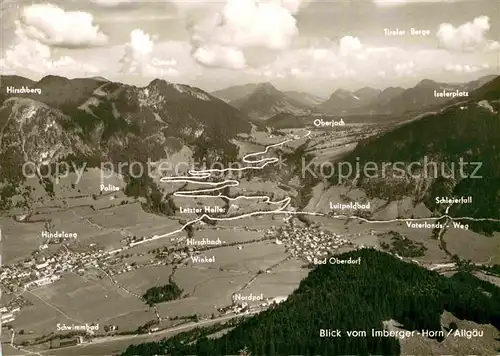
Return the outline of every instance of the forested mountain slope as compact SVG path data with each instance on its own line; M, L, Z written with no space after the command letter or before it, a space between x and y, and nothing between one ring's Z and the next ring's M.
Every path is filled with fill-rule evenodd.
M289 355L293 354L308 355L400 355L400 345L398 339L385 337L371 337L371 329L384 330L383 322L393 319L403 324L405 330L442 330L440 316L446 310L459 318L486 324L490 323L500 330L500 288L462 272L448 278L414 264L406 263L393 256L373 250L366 249L339 255L339 259L362 259L360 264L319 265L302 281L299 287L286 301L274 308L261 313L245 321L225 335L218 339L201 338L195 343L187 345L181 335L166 341L130 346L123 355L148 355L157 354L180 355L233 355L245 348L254 355ZM339 329L343 337L320 337L320 329ZM367 337L347 337L348 330L367 330Z
M37 82L18 76L1 76L0 80L5 84L18 88L25 86L36 89L38 93L14 93L0 95L0 182L0 211L7 211L15 206L29 208L28 194L21 185L24 181L22 167L27 162L53 166L62 161L72 162L80 166L85 164L86 168L99 167L101 162L111 162L116 165L123 162L139 162L158 161L186 147L193 153L192 159L197 161L231 161L237 158L238 147L230 141L240 133L250 133L252 125L238 110L219 99L197 88L156 79L144 88L94 78L84 79L70 79L54 76L48 76ZM47 178L44 184L49 193L52 185ZM19 200L16 196L25 197Z
M472 93L470 99L450 106L439 112L398 127L392 131L361 141L345 160L364 167L368 164L376 164L376 169L367 173L361 170L360 175L350 181L354 186L364 189L369 196L393 201L412 196L415 203L424 202L429 208L437 213L443 213L447 206L436 206L434 200L436 196L473 196L473 204L453 205L449 211L452 216L500 219L500 77ZM492 222L485 221L473 223L474 230L488 234L500 230L500 224ZM337 184L339 180L337 175L332 178L332 183ZM396 170L396 165L403 169L403 173ZM463 170L459 162L463 162Z

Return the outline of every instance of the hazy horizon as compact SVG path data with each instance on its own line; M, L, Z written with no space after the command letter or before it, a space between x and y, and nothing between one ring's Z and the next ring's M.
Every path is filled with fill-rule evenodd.
M337 89L344 89L353 92L363 88L368 87L375 89L382 90L392 87L401 87L404 89L408 89L413 87L423 80L427 79L430 80L434 80L431 78L421 78L415 80L414 83L407 86L390 85L386 86L371 86L367 85L355 87L348 89L341 87L334 87L331 91L324 94L320 94L307 91L301 88L295 89L284 88L277 85L272 81L252 82L227 86L211 90L192 84L187 84L188 85L197 87L209 93L227 89L234 87L242 87L248 85L258 85L264 83L270 83L277 89L283 92L295 91L314 95L326 99ZM153 81L158 79L177 84L186 84L182 82L169 80L165 78L153 78L143 84L135 84L125 83L119 80L112 80L103 76L92 76L84 77L80 76L72 77L67 77L57 74L48 74L38 78L33 78L22 76L36 82L37 82L47 76L52 75L64 77L68 79L86 79L99 78L113 82L118 82L139 87L146 87ZM479 76L466 81L446 82L444 84L461 84L470 82L488 76L500 76L500 73L492 73ZM11 74L7 74L1 73L1 75L13 75ZM0 80L0 86L2 85Z

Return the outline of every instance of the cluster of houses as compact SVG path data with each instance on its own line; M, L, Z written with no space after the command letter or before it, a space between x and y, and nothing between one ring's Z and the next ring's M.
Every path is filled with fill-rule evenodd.
M218 308L218 311L222 314L233 314L231 313L237 314L248 313L250 308L250 307L247 302L235 303L233 301L233 304L225 307Z
M138 268L138 266L133 265L126 263L120 268L116 270L110 270L109 273L110 276L123 274L124 273L130 272Z
M263 299L260 304L250 304L245 301L233 300L233 303L231 305L219 308L218 307L218 311L223 314L232 314L230 313L239 314L245 314L249 313L253 309L258 307L265 308L277 305L287 300L288 296L279 296L277 297L268 297Z
M4 325L15 320L16 314L20 312L20 307L17 306L9 310L9 308L5 306L4 306L0 308L0 321L1 321L0 325Z
M324 257L330 254L342 246L348 246L353 247L352 242L342 238L337 234L322 230L318 227L309 227L289 225L278 227L272 227L266 230L266 236L275 236L275 244L283 244L287 247L287 252L293 257L299 258L310 263L316 258Z
M107 254L101 250L97 251L95 250L88 252L71 253L61 248L54 254L50 256L46 256L38 251L37 251L23 261L15 264L4 265L0 267L0 282L7 292L13 292L34 288L53 283L61 278L62 274L69 271L78 272L84 271L87 266L99 266L99 262Z
M190 251L184 251L180 250L182 251L163 251L159 253L155 256L155 258L160 259L164 265L175 264L181 263L187 259L191 254Z

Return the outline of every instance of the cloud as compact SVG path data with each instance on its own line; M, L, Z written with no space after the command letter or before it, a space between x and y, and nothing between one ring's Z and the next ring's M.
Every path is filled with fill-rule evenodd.
M352 74L350 67L346 62L346 58L339 55L339 45L335 43L330 43L330 46L324 47L296 48L280 53L274 61L258 68L249 69L249 72L257 76L270 77L295 77L298 73L302 79L332 78L341 77L347 74Z
M90 15L83 13L67 12L53 5L32 5L22 9L19 19L15 21L15 36L11 44L5 48L0 61L0 68L2 72L17 73L24 73L28 75L39 75L56 74L66 76L82 76L99 73L98 68L89 64L80 61L68 55L57 56L54 52L59 50L52 47L67 46L87 46L97 44L102 38L100 33L84 27L92 22Z
M456 2L461 0L373 0L374 4L380 7L392 7L405 5L409 4L426 3L451 3Z
M120 61L121 65L120 73L148 77L158 78L175 76L179 76L181 72L178 67L182 63L189 67L188 72L192 67L192 63L186 63L185 58L179 61L176 57L186 57L194 62L190 57L189 44L175 41L165 42L157 44L154 37L140 29L136 29L130 32L130 41L125 45L124 54Z
M176 66L178 62L177 61L175 58L165 59L161 59L156 57L151 60L151 64L155 66L165 66L169 67L172 66Z
M194 50L193 54L193 58L199 62L199 63L209 67L215 67L233 69L241 69L246 67L246 60L244 54L239 48L231 47L227 47L215 44L216 45L203 45Z
M416 66L414 61L412 60L405 62L401 63L397 63L395 66L394 71L398 77L402 77L413 76L415 75L414 71Z
M194 10L198 11L199 10L216 10L220 11L220 9L224 6L225 0L223 1L190 0L170 0L168 2L174 5L177 10L179 15L180 14L184 15L188 14Z
M457 64L448 64L445 66L445 70L451 72L463 74L461 73L474 73L479 71L482 69L486 69L490 67L487 65L480 67L475 66L466 64L467 65Z
M195 37L203 41L225 46L246 47L255 46L268 48L277 50L286 48L290 45L292 40L298 33L296 25L296 21L289 9L283 6L278 2L265 2L261 0L228 0L222 11L214 15L206 21L194 27Z
M58 74L66 76L81 76L87 74L94 74L100 72L97 68L87 64L78 61L69 56L54 57L52 51L51 47L36 40L25 36L21 33L12 45L6 49L0 61L0 68L2 72L15 73L26 71L33 73L45 75L48 74Z
M486 46L486 50L489 51L500 51L500 42L496 41L489 41L489 42Z
M368 81L377 81L380 77L389 80L398 80L420 76L441 76L444 68L438 63L453 63L457 61L457 54L442 49L420 50L409 48L371 46L362 42L359 38L351 36L345 36L337 42L331 42L305 48L293 48L280 54L273 62L258 68L247 70L254 75L278 78L284 76L295 79L307 79L311 81L320 81L329 78L336 78L340 80L352 80L353 77ZM460 68L463 72L476 69L471 65ZM467 61L462 56L458 60ZM455 70L461 70L457 66ZM482 70L486 67L482 67L478 70Z
M141 74L145 72L146 66L150 64L150 56L154 47L154 41L150 35L139 29L135 29L130 34L130 41L126 44L124 56L121 60L122 66L122 72L132 74Z
M91 2L104 7L116 7L120 6L124 4L129 4L137 2L137 0L91 0Z
M484 36L490 29L490 18L487 16L476 17L472 22L467 22L457 27L454 26L448 23L441 23L437 32L437 36L444 48L455 51L463 51L465 52L479 50L497 50L500 46L498 42L489 40Z
M359 52L362 48L361 42L360 42L359 38L350 36L344 36L340 41L340 54L343 56L348 56L354 53L355 53Z
M36 40L45 45L63 47L87 47L105 45L108 41L108 37L100 30L98 26L93 24L93 16L89 13L78 11L66 11L57 6L49 4L38 4L24 7L21 13L20 19L16 23L16 32L18 36L22 36Z
M189 27L192 35L191 40L194 47L193 56L202 64L206 65L208 61L199 58L211 58L220 65L228 64L230 68L241 67L245 61L243 49L257 47L278 51L288 49L298 34L296 20L294 16L305 2L300 0L227 0L223 7L218 11L213 12L202 20Z

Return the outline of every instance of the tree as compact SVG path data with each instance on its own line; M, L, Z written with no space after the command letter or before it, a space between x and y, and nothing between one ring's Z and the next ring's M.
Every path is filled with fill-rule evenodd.
M239 356L250 356L251 354L251 352L246 345L245 345L243 349L239 350Z

